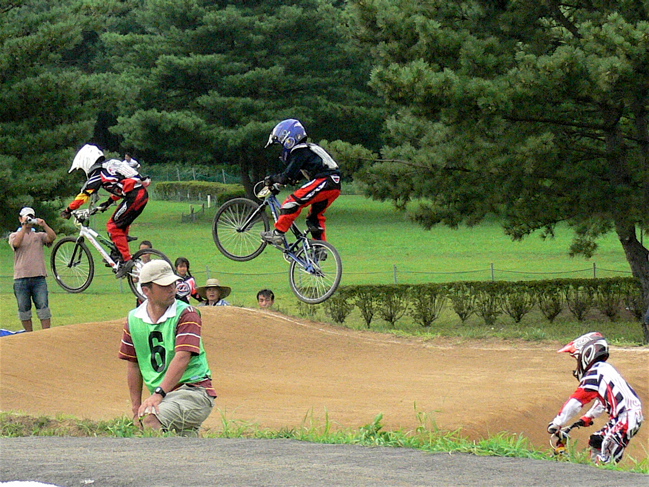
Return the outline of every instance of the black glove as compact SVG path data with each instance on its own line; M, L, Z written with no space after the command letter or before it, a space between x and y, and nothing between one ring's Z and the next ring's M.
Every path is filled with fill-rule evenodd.
M70 219L72 212L73 211L68 208L65 208L60 214L61 217L67 220Z
M560 430L560 426L555 425L553 422L550 422L547 429L548 433L552 435L558 433Z
M264 184L266 187L270 187L274 184L273 177L271 176L266 176L264 179Z
M572 424L571 428L578 428L592 425L592 419L589 425L583 418Z
M104 212L112 205L113 201L112 200L108 200L98 205L97 210L103 213Z

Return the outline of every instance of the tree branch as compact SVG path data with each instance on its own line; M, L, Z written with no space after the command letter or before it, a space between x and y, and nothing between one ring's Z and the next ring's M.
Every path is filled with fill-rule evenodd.
M581 39L582 37L576 25L569 20L563 13L560 7L562 5L559 1L555 0L549 0L549 4L553 11L552 13L553 18L576 38Z

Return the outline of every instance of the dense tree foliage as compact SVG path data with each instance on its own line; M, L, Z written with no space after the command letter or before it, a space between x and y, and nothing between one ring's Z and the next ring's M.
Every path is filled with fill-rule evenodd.
M413 216L425 226L473 224L494 213L503 216L505 231L517 240L537 230L550 237L559 222L571 222L577 234L570 252L590 256L596 249L596 239L609 231L617 232L634 275L642 280L645 293L649 298L649 250L640 242L638 230L649 231L649 4L630 0L615 2L594 0L563 3L552 0L489 1L485 0L446 2L430 0L355 0L358 37L372 48L376 65L371 82L389 103L394 114L388 121L388 146L383 149L381 161L372 165L363 176L369 194L405 206L413 200L425 201L413 210Z
M112 70L124 73L125 83L138 87L132 100L120 110L119 122L113 130L124 138L125 144L135 147L147 160L233 163L240 168L244 184L248 186L268 173L277 157L277 149L263 151L269 132L276 123L285 118L301 118L313 140L324 138L377 146L383 117L378 100L367 85L370 69L369 58L353 47L346 32L345 12L337 3L328 0L243 2L211 2L196 0L150 0L134 15L131 33L104 35Z
M88 5L81 1L51 2L44 0L6 2L0 10L0 137L0 198L6 211L0 212L0 227L15 228L17 221L17 210L24 205L34 206L40 216L51 219L58 208L57 195L68 193L79 183L66 175L76 147L92 136L102 98L110 91L110 83L100 76L93 75L88 68L96 54L95 47L98 34L105 28L106 15L113 8L111 2Z
M0 9L0 80L0 175L5 206L9 208L0 224L4 229L15 226L15 211L24 204L34 205L42 216L51 216L61 203L56 196L69 196L80 183L82 174L66 175L74 152L86 142L95 142L115 157L132 150L146 164L164 163L195 164L231 163L239 167L245 184L276 168L277 149L262 151L271 128L283 118L294 117L302 119L313 139L343 140L378 148L383 117L381 101L368 86L370 59L351 44L343 2L330 0L235 2L207 0L60 0L18 0Z

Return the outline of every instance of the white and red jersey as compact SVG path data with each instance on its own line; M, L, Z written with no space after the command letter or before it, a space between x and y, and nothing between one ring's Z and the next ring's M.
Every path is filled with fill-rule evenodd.
M92 169L86 182L75 199L68 207L72 210L76 210L84 204L90 199L91 195L97 192L102 188L111 193L111 198L115 201L126 196L129 192L149 185L149 180L140 175L137 171L126 162L113 159L101 164Z
M595 362L584 375L577 390L570 397L552 423L558 426L566 426L571 418L578 413L584 405L595 399L595 403L582 419L588 422L606 412L613 419L619 419L627 423L630 430L643 421L641 401L635 391L612 365L606 362Z

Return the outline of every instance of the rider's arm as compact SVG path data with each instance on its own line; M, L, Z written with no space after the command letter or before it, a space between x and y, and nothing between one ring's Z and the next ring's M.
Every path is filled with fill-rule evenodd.
M314 155L306 146L303 148L299 148L292 150L288 157L286 169L282 173L272 176L272 181L280 184L285 185L291 182L300 180L302 177L301 170L310 157Z
M585 426L589 426L593 423L593 419L599 417L604 413L606 409L603 403L598 399L586 414L581 418L585 422Z
M584 404L586 404L594 399L596 399L598 395L596 391L589 391L579 387L576 392L572 394L568 401L563 406L557 416L553 419L552 423L558 426L563 426L567 424L571 418L578 414Z
M80 192L70 204L67 209L70 211L77 209L87 202L93 194L97 192L101 187L102 183L101 176L101 171L95 171L89 178L83 187Z

